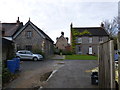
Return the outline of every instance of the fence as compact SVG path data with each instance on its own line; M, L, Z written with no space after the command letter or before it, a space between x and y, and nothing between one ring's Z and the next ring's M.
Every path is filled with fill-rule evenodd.
M114 60L114 55L113 57L114 53L114 49L113 40L110 40L106 42L100 44L98 48L99 48L98 51L99 55L98 53L99 63L99 88L115 88L115 75Z
M119 76L118 74L119 78L118 76L119 80L119 90L120 90L120 55L119 53L118 63L118 67L119 65L118 70ZM118 33L118 45L117 43L118 47L118 50L120 50L120 30Z

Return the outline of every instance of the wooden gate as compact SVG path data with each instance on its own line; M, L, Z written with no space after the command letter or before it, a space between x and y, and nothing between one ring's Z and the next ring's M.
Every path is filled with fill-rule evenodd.
M102 43L101 42L99 46L98 49L99 47L98 51L99 55L98 54L99 62L99 88L115 88L115 75L114 60L114 55L113 57L114 53L114 49L113 40L109 40L109 41Z

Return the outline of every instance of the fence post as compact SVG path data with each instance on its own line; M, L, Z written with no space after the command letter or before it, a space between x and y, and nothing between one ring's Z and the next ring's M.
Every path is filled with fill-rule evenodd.
M110 83L110 88L115 88L115 71L114 58L114 49L113 40L110 40L110 44L109 42L110 46L110 64L109 62L110 66L110 80L111 78Z
M119 90L120 90L120 55L119 53L118 63L118 67L119 65L118 69L118 73L119 75L118 74L119 80L118 78L119 86ZM118 45L117 43L118 47L118 50L120 50L120 30L118 33L118 41L117 39L118 43L117 41Z

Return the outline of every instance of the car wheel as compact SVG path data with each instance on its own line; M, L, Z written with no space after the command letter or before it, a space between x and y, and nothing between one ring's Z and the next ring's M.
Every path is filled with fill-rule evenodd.
M34 57L33 60L36 61L39 59L36 57Z

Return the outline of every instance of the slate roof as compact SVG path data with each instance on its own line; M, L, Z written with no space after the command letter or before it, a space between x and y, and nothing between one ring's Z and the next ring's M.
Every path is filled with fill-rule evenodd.
M100 27L74 27L71 29L78 30L80 32L84 32L86 30L90 32L91 34L91 36L109 36L109 35L105 30L104 28ZM87 34L83 35L86 36L90 36L90 33L89 35Z
M21 21L18 25L18 23L2 23L2 30L5 31L5 36L10 36L10 37L14 35L15 33L16 31L17 33L17 29L18 31L21 27L22 29L23 23Z
M46 39L51 41L54 42L47 34L42 31L44 30L42 30L35 25L30 21L27 21L36 27L45 37Z
M29 25L31 25L34 29L38 29L36 30L39 31L40 35L41 33L45 38L46 39L52 42L55 42L46 34L39 28L29 20L25 25L14 34L14 38L16 38L19 33L20 35L20 31L21 32ZM34 28L34 27L35 27L36 28Z

